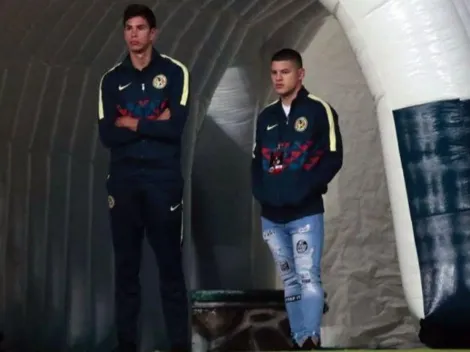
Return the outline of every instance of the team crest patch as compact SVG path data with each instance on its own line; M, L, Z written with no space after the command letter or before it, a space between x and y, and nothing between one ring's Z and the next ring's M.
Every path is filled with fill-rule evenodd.
M108 204L110 209L111 209L115 206L115 202L114 198L110 195L108 197Z
M165 75L161 74L158 74L153 80L153 86L157 89L163 89L167 84L167 79Z
M301 132L305 131L308 125L308 122L306 118L305 117L301 117L297 119L296 120L294 126L295 130L299 132Z

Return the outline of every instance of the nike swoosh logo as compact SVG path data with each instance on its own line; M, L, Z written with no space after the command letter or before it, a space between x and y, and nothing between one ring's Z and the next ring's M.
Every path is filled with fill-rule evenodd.
M267 128L268 131L273 129L274 128L278 126L278 124L274 124L276 125L268 125Z
M175 206L171 206L170 208L170 211L175 211L181 204L181 203Z
M132 83L132 82L125 85L119 85L118 89L121 91L125 89L132 84Z

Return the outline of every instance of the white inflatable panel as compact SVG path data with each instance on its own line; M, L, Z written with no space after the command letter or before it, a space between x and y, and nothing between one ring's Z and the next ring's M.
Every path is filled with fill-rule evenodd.
M470 97L470 43L468 39L469 21L469 1L429 0L322 0L323 4L336 16L342 25L355 52L376 101L386 172L394 223L400 267L405 295L412 314L421 319L424 315L423 300L419 267L408 203L393 117L393 110L406 107L439 100Z
M470 0L452 0L453 3L462 21L462 23L466 31L468 38L469 41L470 39Z

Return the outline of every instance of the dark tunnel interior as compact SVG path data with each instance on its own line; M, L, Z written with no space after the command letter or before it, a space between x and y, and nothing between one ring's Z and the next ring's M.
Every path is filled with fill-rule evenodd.
M128 1L2 0L0 4L0 44L3 49L0 59L0 243L0 329L19 351L105 351L113 345L113 266L105 184L108 156L97 137L97 111L98 85L102 74L123 57L121 14ZM274 287L274 275L264 274L273 271L265 250L255 254L252 235L258 230L252 219L257 210L252 203L246 176L250 159L254 116L270 95L267 77L262 68L272 51L287 45L300 49L308 44L326 13L318 3L307 0L268 0L206 1L189 0L185 1L142 1L154 9L162 31L156 46L159 50L184 62L192 73L192 110L185 134L183 165L186 182L184 223L185 249L188 277L192 289L269 288ZM252 104L245 114L238 117L246 131L235 140L228 138L215 117L207 113L223 74L231 67L243 67L248 73ZM159 317L157 272L152 255L146 245L143 266L142 351L164 342L164 328ZM224 191L227 185L232 185L232 191ZM232 221L235 213L240 221Z

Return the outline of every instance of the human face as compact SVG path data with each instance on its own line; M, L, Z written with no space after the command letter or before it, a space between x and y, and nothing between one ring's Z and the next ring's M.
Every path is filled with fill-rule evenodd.
M141 53L147 50L151 46L153 42L156 37L157 33L156 29L150 27L148 23L145 18L141 17L133 17L128 20L125 25L124 32L124 38L127 45L129 51L135 53Z
M273 87L278 95L283 96L287 96L291 94L298 88L302 85L302 81L304 77L304 68L298 68L294 61L288 60L284 60L282 61L273 61L271 64L271 76Z

